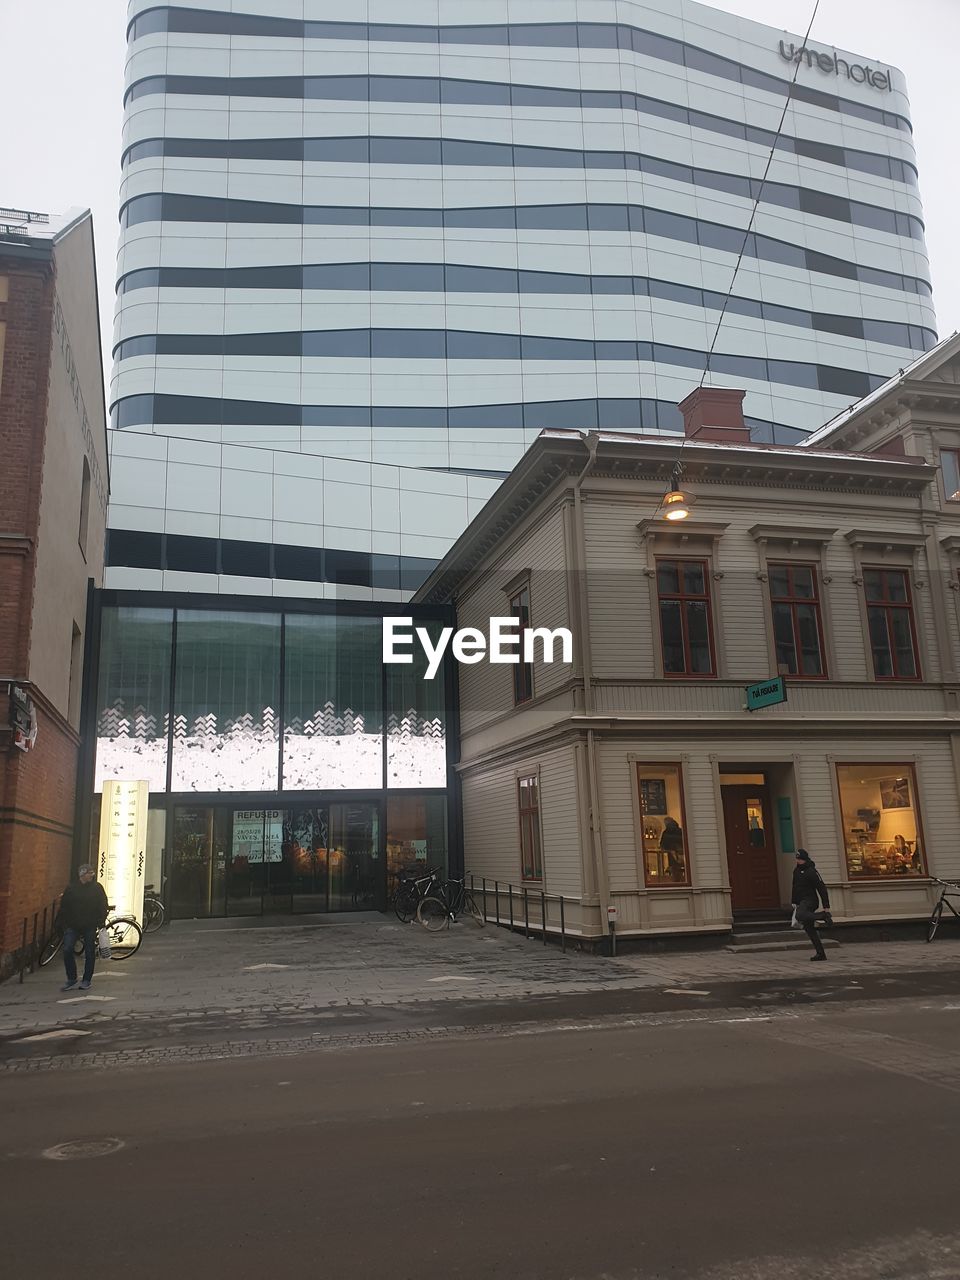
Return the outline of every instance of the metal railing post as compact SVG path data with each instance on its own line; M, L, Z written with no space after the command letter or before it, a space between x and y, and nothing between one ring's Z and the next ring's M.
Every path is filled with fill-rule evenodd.
M35 963L35 959L37 952L37 944L38 912L34 912L33 917L33 927L30 951L29 970L31 974L34 972Z
M23 917L22 936L19 960L19 981L22 985L25 963L26 942L27 928L27 918Z
M511 883L508 887L509 922L511 931L513 930L514 924L513 899L513 887Z
M528 892L526 887L523 887L523 894L524 916L525 937L528 941L530 936L529 925L529 911Z
M547 927L546 904L546 898L545 893L541 890L541 908L542 930L542 935L543 945L547 945Z
M500 924L499 899L499 882L495 879L495 919L498 927Z
M481 891L483 898L483 912L484 920L486 921L488 917L487 898L486 879L484 876L481 881L482 887Z
M561 941L561 949L564 954L565 952L565 916L564 899L561 895L560 900L560 919Z

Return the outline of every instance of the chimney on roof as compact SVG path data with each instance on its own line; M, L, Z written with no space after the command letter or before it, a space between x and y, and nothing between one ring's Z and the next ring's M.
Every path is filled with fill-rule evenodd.
M696 389L678 405L683 416L685 436L690 439L740 445L751 443L750 432L744 421L742 404L746 391L723 388L701 386Z

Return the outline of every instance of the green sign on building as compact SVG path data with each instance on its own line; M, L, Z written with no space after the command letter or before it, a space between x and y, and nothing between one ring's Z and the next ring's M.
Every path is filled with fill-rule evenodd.
M784 680L782 676L746 686L745 692L746 696L745 710L752 711L787 701L787 694Z

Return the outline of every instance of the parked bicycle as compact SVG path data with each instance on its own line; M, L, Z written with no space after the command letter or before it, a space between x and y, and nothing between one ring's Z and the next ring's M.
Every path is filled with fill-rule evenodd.
M140 926L132 916L109 916L105 924L110 942L111 960L124 960L135 954L142 944L142 931ZM64 933L62 929L56 929L41 949L39 956L39 966L46 966L59 953L63 945ZM78 956L83 954L83 940L81 936L75 943L74 952ZM108 908L111 912L116 908L112 906Z
M407 869L400 872L396 889L392 901L392 905L396 915L403 923L409 923L417 914L420 901L434 885L440 882L439 871L431 870L421 875L418 869Z
M144 933L150 933L159 931L165 923L165 906L154 885L146 885L144 891L142 928ZM164 886L166 881L164 876Z
M933 882L943 887L940 896L933 910L928 923L927 942L932 942L939 926L945 905L956 918L960 920L960 913L950 900L953 898L960 902L960 881L948 881L933 877Z
M461 918L470 918L479 928L486 924L485 916L463 879L449 879L432 886L421 900L417 909L417 920L429 931L440 931Z

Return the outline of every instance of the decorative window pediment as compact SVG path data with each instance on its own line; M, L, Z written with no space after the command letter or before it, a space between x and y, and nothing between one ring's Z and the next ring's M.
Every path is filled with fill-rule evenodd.
M837 532L836 528L813 526L756 524L747 531L756 542L774 542L782 544L816 546L822 546L830 542Z

